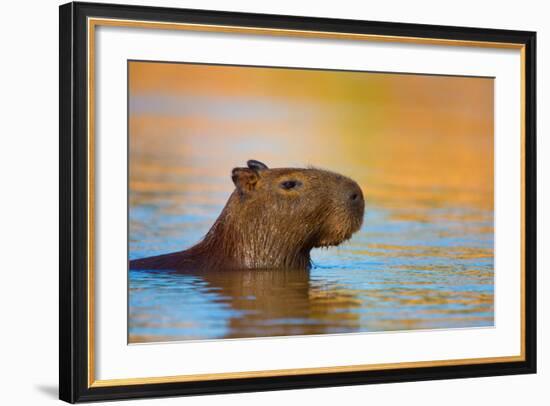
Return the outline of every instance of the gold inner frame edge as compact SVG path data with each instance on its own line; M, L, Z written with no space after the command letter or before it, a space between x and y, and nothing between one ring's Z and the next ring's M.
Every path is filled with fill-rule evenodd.
M460 40L350 33L266 28L219 25L161 22L100 18L87 18L87 48L88 114L88 237L88 267L87 271L88 303L88 388L103 387L200 381L209 381L223 379L239 379L259 377L269 377L385 370L400 368L414 368L512 362L520 362L525 360L525 100L525 45L517 43ZM521 153L521 240L520 299L520 328L521 346L520 355L511 356L391 363L355 365L255 371L227 372L217 373L99 380L95 380L95 353L94 316L95 296L94 261L94 234L95 147L95 30L96 26L106 26L210 32L329 39L338 39L419 44L423 45L458 46L520 50L521 81L520 121Z

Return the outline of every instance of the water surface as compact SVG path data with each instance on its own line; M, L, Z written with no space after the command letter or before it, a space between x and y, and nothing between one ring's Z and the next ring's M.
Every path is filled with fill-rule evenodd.
M336 248L313 250L314 267L309 271L283 270L186 272L130 270L129 314L130 318L130 342L136 342L358 332L489 326L493 324L493 288L492 216L486 212L470 209L430 209L426 216L449 216L456 220L435 223L393 218L391 211L367 205L364 226L351 240ZM167 207L158 204L132 211L132 227L137 230L132 237L131 259L189 246L192 240L198 240L201 227L211 223L222 208L214 205L208 209L203 206L196 213L176 215ZM196 238L183 235L181 230L196 228ZM163 248L158 236L171 236Z

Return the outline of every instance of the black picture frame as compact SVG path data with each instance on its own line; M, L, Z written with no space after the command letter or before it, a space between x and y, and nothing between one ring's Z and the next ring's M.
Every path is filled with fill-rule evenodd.
M68 402L76 402L136 398L258 391L458 378L536 373L536 85L536 32L364 21L211 11L152 7L83 3L76 2L60 6L59 63L60 98L59 113L60 137L60 204L59 333L60 372L59 379L59 398ZM88 194L87 190L87 119L87 17L94 17L265 28L396 36L454 40L520 44L524 47L525 59L524 102L525 161L524 210L524 258L525 356L523 361L443 366L436 366L353 372L343 372L185 382L138 384L107 387L90 387L88 379L88 281L86 277L88 260L87 227Z

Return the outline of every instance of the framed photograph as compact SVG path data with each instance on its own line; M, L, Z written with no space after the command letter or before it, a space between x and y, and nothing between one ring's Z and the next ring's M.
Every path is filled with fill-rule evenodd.
M536 281L535 32L83 3L70 3L60 7L60 397L67 402L300 388L530 373L536 372Z

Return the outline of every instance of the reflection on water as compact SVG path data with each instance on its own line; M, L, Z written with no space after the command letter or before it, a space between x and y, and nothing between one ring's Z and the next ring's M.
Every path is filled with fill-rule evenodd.
M193 272L129 271L129 343L183 340L490 326L494 323L492 80L365 74L332 73L276 70L161 64L131 63L130 68L130 259L189 248L204 235L219 214L232 189L230 170L254 157L274 167L313 165L337 171L358 181L367 197L364 227L342 246L312 251L314 266L309 272L286 270Z
M476 211L469 213L462 210L465 219L435 224L417 221L391 219L391 213L381 208L369 207L365 219L365 226L351 241L340 247L313 251L315 267L310 271L280 270L180 273L175 272L130 270L130 342L137 342L336 333L459 327L488 326L493 324L493 265L492 242L492 218ZM159 228L165 230L172 227L172 232L163 231L161 235L170 235L170 246L188 246L181 236L181 230L201 223L201 215L192 216L182 216L170 227L172 215L166 215L166 224L160 223ZM144 248L131 251L134 259L163 249L148 249L157 238L153 232L150 240L136 231L133 246ZM162 216L162 208L150 208L132 219L134 224L149 224ZM150 227L139 228L145 235Z

